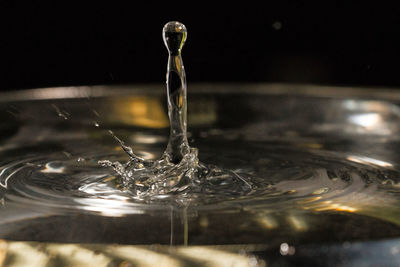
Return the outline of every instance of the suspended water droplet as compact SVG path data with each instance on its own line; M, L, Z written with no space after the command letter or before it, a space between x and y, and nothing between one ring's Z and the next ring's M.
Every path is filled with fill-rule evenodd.
M171 21L173 22L168 22L163 28L162 33L164 42L168 50L171 55L177 55L181 53L181 50L186 40L187 36L187 31L185 25L177 21Z
M66 120L69 118L70 114L67 112L62 110L57 106L54 104L52 104L52 106L55 110L56 111L58 116Z
M100 114L94 109L92 109L93 114L98 117L100 117Z
M70 155L72 154L66 151L62 151L62 152L67 158L71 158L72 155Z

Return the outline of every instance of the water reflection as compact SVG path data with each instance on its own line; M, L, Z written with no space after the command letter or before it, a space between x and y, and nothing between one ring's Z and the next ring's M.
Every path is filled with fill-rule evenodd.
M256 220L259 225L260 223L260 226L265 228L269 230L278 228L279 226L278 222L274 216L268 215L258 215L260 216L256 216Z
M108 110L104 110L103 114L112 114L112 116L107 116L107 120L112 120L116 117L123 123L130 125L151 128L165 128L169 126L169 122L164 110L163 105L160 99L155 97L147 96L140 96L136 97L129 97L122 99L116 99L111 102L111 106L104 107L109 109ZM111 107L112 113L110 113L110 107Z
M350 112L348 116L348 122L354 124L363 128L364 130L374 134L383 135L388 135L392 134L395 129L398 130L398 126L390 123L393 119L398 120L400 117L400 111L399 107L390 103L378 101L368 101L348 100L343 101L343 106Z
M45 165L41 171L43 173L63 173L65 169L62 162L49 162L45 164Z
M78 198L73 200L80 206L82 210L97 213L103 216L112 217L120 217L125 216L131 214L142 214L146 212L142 209L138 208L135 209L135 207L126 203L127 199L126 197L123 197L115 195L112 197L108 197L105 199L99 198L93 199L95 198L80 199Z
M380 160L364 156L350 155L348 157L347 155L347 160L358 163L373 166L377 166L386 168L393 167L393 164Z
M359 125L368 129L371 129L378 126L382 121L382 119L380 115L376 113L363 113L365 114L360 114L352 115L349 117L349 121L352 123Z

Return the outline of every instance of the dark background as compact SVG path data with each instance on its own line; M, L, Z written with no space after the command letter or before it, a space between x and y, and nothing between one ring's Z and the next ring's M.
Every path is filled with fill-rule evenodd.
M215 4L196 1L177 2L164 6L155 2L144 8L134 1L101 3L82 1L75 3L68 1L55 1L48 3L41 1L0 1L0 90L56 86L164 82L167 53L161 38L161 30L166 21L175 20L183 22L188 30L188 39L183 50L183 57L189 82L277 82L396 87L400 87L399 65L400 61L400 10L395 6L385 6L377 2L370 4L360 1L323 2L318 4L308 1L284 1L264 2L265 6L255 6L250 3L242 2L219 8Z

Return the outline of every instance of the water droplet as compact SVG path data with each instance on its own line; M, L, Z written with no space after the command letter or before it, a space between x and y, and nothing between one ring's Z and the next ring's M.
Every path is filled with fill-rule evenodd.
M62 151L62 152L67 158L71 158L72 155L70 155L72 154L66 151Z
M52 106L56 111L58 116L63 118L63 119L67 120L70 115L68 112L62 110L57 106L54 104L52 104Z
M187 37L187 31L185 26L181 23L176 21L171 21L173 22L168 22L164 27L162 33L164 42L168 50L171 55L179 55Z
M100 117L100 114L94 109L92 109L93 114L98 117Z

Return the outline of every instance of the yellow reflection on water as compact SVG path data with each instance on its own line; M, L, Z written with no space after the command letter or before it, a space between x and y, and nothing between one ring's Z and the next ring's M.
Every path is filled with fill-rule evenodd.
M332 203L334 204L324 205L326 206L322 205L319 207L317 207L313 210L318 211L322 211L333 210L337 211L352 212L356 212L357 210L356 208L345 205L343 205L336 203Z
M169 126L169 121L165 111L161 102L159 98L150 96L135 96L133 97L128 97L124 99L119 99L112 102L112 112L111 116L118 119L121 122L130 125L142 127L153 128L164 128Z
M308 230L308 226L305 220L299 216L291 215L287 217L288 222L291 224L294 229L300 232L302 232Z
M256 222L262 227L268 229L273 229L278 228L279 225L275 218L271 216L265 215L261 215L256 217Z
M299 204L303 204L303 209L306 210L313 210L317 212L326 211L334 211L349 212L353 213L358 211L358 208L354 207L354 205L349 205L348 200L343 199L339 199L335 202L331 200L323 201L317 201L321 199L322 198L321 197L317 198L312 198L297 202Z

